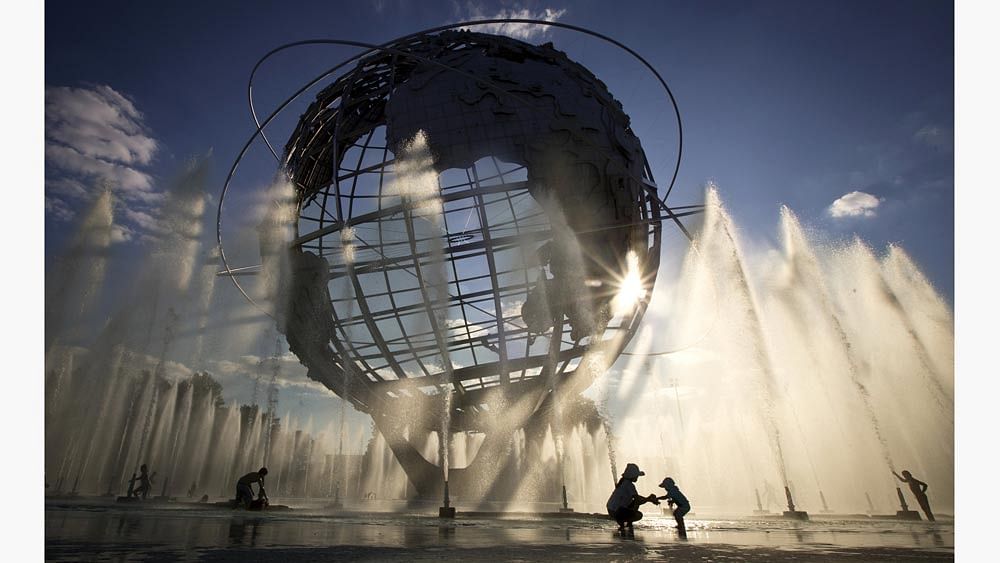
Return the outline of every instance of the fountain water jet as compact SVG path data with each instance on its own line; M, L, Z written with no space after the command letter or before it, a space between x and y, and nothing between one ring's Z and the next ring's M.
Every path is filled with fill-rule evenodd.
M716 187L711 184L706 191L706 216L701 239L702 251L711 252L719 244L734 251L715 256L714 266L722 273L723 279L732 284L736 298L743 312L746 325L751 333L752 353L759 381L759 397L770 446L785 489L788 502L787 516L798 518L788 485L787 468L782 445L782 437L777 421L777 390L773 365L767 346L767 341L753 294L733 233L734 229L731 219L724 208Z
M685 477L684 487L704 510L730 510L744 502L756 508L756 496L744 493L757 485L748 477L778 469L767 422L755 408L763 402L762 370L749 369L761 364L760 349L767 353L776 390L772 421L781 428L787 480L808 478L822 484L818 505L828 498L839 509L865 511L865 489L896 495L890 472L903 457L936 488L935 504L949 505L953 479L951 421L948 398L951 337L949 309L906 256L892 247L883 259L876 258L867 247L825 245L808 239L794 214L786 208L781 211L779 245L754 243L740 249L737 230L730 228L731 238L725 237L710 205L700 232L689 251L675 283L658 287L645 324L656 329L656 343L646 351L638 337L631 353L655 357L657 362L639 371L651 371L657 378L623 379L617 394L606 397L620 445L618 454L654 468L667 465L665 458L643 458L643 444L658 443L661 432L678 438L664 441ZM746 284L740 284L730 265L742 261ZM884 285L891 289L907 320L885 295ZM786 439L797 432L805 443L792 449ZM717 468L745 466L737 475ZM755 331L749 320L755 311L760 329ZM834 452L852 451L849 463ZM681 407L684 417L666 404L665 400ZM766 500L765 489L759 489L762 511ZM752 288L753 302L746 299L746 286ZM683 383L672 389L673 378ZM942 385L930 384L931 375Z

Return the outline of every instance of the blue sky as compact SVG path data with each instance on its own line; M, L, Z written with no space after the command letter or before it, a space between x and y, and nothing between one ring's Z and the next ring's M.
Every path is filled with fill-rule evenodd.
M751 238L776 239L777 206L788 203L808 225L832 240L859 235L877 249L898 241L910 252L949 301L953 300L953 18L951 4L936 1L806 2L405 2L389 1L274 3L219 2L202 3L50 2L46 14L45 81L50 100L58 88L95 89L106 87L133 103L143 138L156 142L150 158L123 163L147 177L153 191L160 190L188 158L212 151L211 184L220 187L231 161L252 130L245 102L247 73L259 56L274 46L299 39L333 37L378 42L422 28L453 21L516 13L552 17L618 38L642 54L669 80L684 118L685 152L676 191L693 199L707 180L715 181L736 218ZM565 31L530 34L529 41L549 40L592 69L624 103L663 183L668 177L676 133L663 95L641 68L610 47ZM339 47L308 47L271 59L255 85L260 107L270 107L308 78L355 51ZM268 181L274 165L257 149L241 166L237 187L247 191ZM54 202L46 216L47 254L59 251L68 225ZM142 214L121 219L132 235L119 252L141 251ZM282 142L309 95L275 124L272 134ZM66 209L80 209L81 198L63 197ZM153 217L153 209L139 201L133 211ZM96 177L75 175L87 190ZM831 216L831 204L856 191L837 205L841 217Z
M684 157L672 199L675 204L700 202L704 184L714 181L749 244L777 245L778 206L788 204L817 237L834 243L860 236L879 252L889 243L901 243L950 303L954 296L953 79L953 8L945 2L408 2L388 1L267 4L227 3L48 2L46 13L46 192L45 237L47 263L61 252L77 218L105 179L119 187L109 286L124 285L159 231L159 199L189 159L209 154L208 183L216 200L231 163L253 130L246 102L247 75L259 57L279 44L310 38L342 38L377 43L421 29L463 20L502 16L548 18L592 29L625 42L653 64L673 88L684 122ZM661 185L669 179L676 147L676 128L665 95L644 68L606 44L564 30L513 28L506 31L532 42L550 41L593 71L625 106ZM266 112L315 75L357 51L348 47L310 46L280 54L263 67L254 86L258 112ZM241 164L227 208L228 224L238 223L275 174L274 162L259 143ZM241 350L216 342L213 368L232 398L249 399L254 358L267 350L264 337ZM307 379L293 357L286 357L288 405L329 414L329 394ZM289 108L268 132L280 147L316 90ZM236 309L242 300L229 284L219 284L215 307ZM113 286L105 295L105 305L118 294Z

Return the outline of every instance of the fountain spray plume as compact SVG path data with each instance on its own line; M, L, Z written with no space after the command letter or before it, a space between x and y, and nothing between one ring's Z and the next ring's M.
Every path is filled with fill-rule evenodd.
M652 317L656 344L648 351L639 333L632 354L658 357L658 364L638 368L628 361L627 370L668 374L685 382L684 394L671 396L671 378L648 377L659 384L652 394L643 390L643 378L625 375L617 395L608 397L619 437L618 456L666 466L667 460L649 458L645 446L658 440L660 432L682 465L699 470L686 472L685 487L699 492L705 510L732 508L757 501L748 491L759 486L762 510L770 503L787 501L782 488L807 476L822 486L817 504L828 498L865 507L864 491L882 490L902 457L916 472L943 486L940 503L948 504L948 483L953 482L951 419L947 410L934 407L946 397L930 381L915 335L924 342L945 391L950 378L946 353L952 342L947 306L936 304L938 296L898 250L879 262L866 247L826 247L810 242L791 210L782 209L779 244L740 249L740 239L711 189L702 228L688 252L674 286L663 289L671 315ZM685 348L665 347L663 343L699 335ZM783 473L781 485L760 478L769 472ZM664 400L683 406L683 417L673 410ZM680 429L684 425L676 445L666 438ZM885 283L896 294L896 301L886 298ZM733 474L734 465L745 469Z
M427 241L430 260L423 264L418 260L414 261L414 269L420 283L420 288L428 319L436 341L444 371L443 383L441 387L441 415L439 437L439 457L444 485L444 507L449 508L448 490L449 458L452 395L454 390L453 379L453 368L446 339L446 319L448 299L447 274L444 252L444 217L437 172L434 166L434 159L426 134L420 129L412 139L403 145L397 152L394 177L387 193L400 196L404 203L403 212L411 253L415 256L419 255L418 241ZM418 232L418 228L426 232L424 237Z
M864 368L866 388L872 396L881 424L883 413L895 415L896 424L891 426L880 425L881 434L890 433L886 440L897 448L895 452L904 456L924 475L953 476L953 402L949 397L944 384L951 381L951 371L937 375L927 345L942 353L951 347L953 337L943 332L925 333L923 342L916 332L913 320L918 318L926 325L927 317L923 310L908 308L919 303L906 284L894 279L901 295L888 284L885 264L879 262L871 248L858 238L835 254L833 264L836 274L830 277L832 282L839 282L838 307L843 312L844 328L851 340L853 354L866 360ZM920 445L931 441L937 446L931 450ZM844 279L844 272L850 272L850 281ZM924 286L923 291L933 293L929 286ZM928 404L938 407L928 409Z
M150 379L151 392L135 461L136 467L154 451L150 432L159 437L160 424L172 425L172 413L166 419L158 413L164 407L159 404L162 385L170 385L165 367L172 349L181 319L185 317L190 303L191 282L198 260L204 226L207 197L206 189L209 163L208 157L191 159L166 193L164 202L159 211L158 222L148 262L145 266L145 279L138 286L152 292L152 300L141 296L137 300L151 309L147 309L149 326L148 335L152 334L154 324L159 320L157 312L161 301L167 301L163 321L163 338L157 361Z
M168 287L178 292L186 292L190 286L199 258L199 249L203 243L202 238L204 231L208 195L206 189L210 165L210 156L191 159L167 194L161 212L160 228L162 239L159 244L155 245L152 257L156 269Z
M285 317L288 311L292 270L290 246L294 237L296 222L298 218L298 205L294 186L286 178L282 171L278 179L268 188L261 212L262 218L258 228L260 244L261 272L259 290L265 301L266 312L274 318L280 332L285 333Z
M144 226L150 233L139 242L148 246L148 257L129 286L131 291L116 302L111 317L90 345L85 379L74 391L76 402L101 413L100 418L86 412L66 420L73 437L65 451L83 451L77 463L77 481L102 483L107 473L112 475L108 485L113 490L124 466L152 453L162 458L165 438L159 433L173 434L176 426L170 406L159 399L160 387L171 385L165 368L179 321L170 311L181 310L190 301L191 275L201 241L207 196L204 188L207 176L207 159L193 159L165 193L162 205L145 216ZM105 250L91 253L88 275L98 286L103 277L102 271L111 230L112 194L105 190L83 221L98 235L96 246ZM156 360L147 355L163 302L169 335ZM71 250L81 256L80 248L95 247L94 236L79 237ZM137 372L152 359L155 366L146 376ZM177 389L170 389L170 397L175 397ZM55 303L56 307L67 308L65 304ZM78 272L68 278L79 279Z
M349 386L354 373L354 365L352 361L346 361L341 372L341 378L339 394L340 400L337 458L339 465L336 472L338 482L336 486L334 501L335 508L341 506L340 494L342 489L346 490L346 467L344 461L344 446L346 430L346 413L350 390ZM340 241L343 260L349 275L343 278L344 286L342 299L347 305L346 319L354 318L354 308L357 297L353 283L357 279L354 272L354 266L356 251L355 244L355 228L345 225L340 230ZM348 349L352 348L350 328L345 328L343 333L347 340L346 344Z
M954 400L945 389L942 379L934 368L935 363L925 343L918 335L912 323L911 316L899 297L885 279L885 269L881 263L873 270L880 273L877 277L878 285L882 299L898 318L899 324L905 331L906 336L920 363L920 371L926 386L931 390L935 401L946 416L953 419L954 411ZM860 239L856 239L853 246L859 250L863 261L875 261L874 254Z
M736 290L736 298L740 302L752 335L752 348L760 384L759 388L764 421L767 429L770 444L782 482L787 489L788 483L787 468L782 447L780 430L777 423L776 400L777 391L773 366L768 350L764 331L759 316L759 309L754 298L733 232L734 228L732 221L723 205L716 186L710 183L706 190L706 215L700 242L703 249L716 248L722 255L716 257L721 275L732 281Z
M916 333L912 325L910 316L897 295L886 281L883 268L868 245L859 238L856 238L846 252L852 259L860 262L863 271L868 272L873 296L880 306L886 307L896 318L896 325L903 330L899 331L919 362L919 371L925 384L931 392L942 413L951 418L954 412L953 398L949 396L941 380L937 377L930 354L924 343Z
M53 281L46 299L46 354L50 352L57 339L67 336L94 304L99 290L103 285L107 267L109 250L112 240L114 199L110 187L106 185L79 222L66 251L55 267L56 273L46 278Z
M616 293L609 299L595 301L594 295L566 295L567 288L578 288L585 292L591 291L587 261L577 233L573 228L559 200L551 196L544 185L537 185L533 195L548 217L552 234L551 247L547 252L549 272L540 267L536 288L543 304L544 326L552 326L544 372L549 376L550 425L553 432L557 469L563 492L563 511L570 511L566 494L566 430L565 415L566 401L582 392L610 369L609 355L619 352L623 337L621 330L606 340L602 337L613 316L631 313L646 294L641 275L638 255L632 250L627 251L620 264L623 270L610 272L617 283ZM564 335L564 316L571 326L569 338L588 348L587 354L575 370L565 376L557 371ZM613 479L617 480L610 427L605 427ZM526 303L521 315L529 310ZM589 256L599 263L600 257ZM602 268L615 267L601 263ZM602 417L605 423L609 423L609 417Z
M159 359L150 379L151 395L143 428L140 438L138 449L139 454L136 458L135 469L139 467L141 460L148 457L147 447L154 418L161 392L161 387L158 380L164 379L164 365L174 338L174 328L178 320L177 315L172 308L167 311L166 324L164 328L164 335Z
M883 276L887 284L902 306L908 323L921 345L926 349L946 398L950 401L954 402L954 320L949 306L923 274L905 250L896 244L890 244L886 255L882 262Z
M856 356L856 347L852 347L832 302L819 261L805 237L798 219L787 206L781 206L781 224L786 258L791 267L793 279L789 281L789 286L812 289L811 296L818 299L821 311L836 335L836 341L847 361L847 375L863 405L872 430L879 445L887 467L894 473L895 467L890 450L874 407L869 392L861 378L860 367L862 363Z
M196 369L202 368L206 332L210 316L210 310L215 291L217 273L220 269L221 261L217 247L204 244L202 248L208 248L202 254L202 261L195 281L197 289L195 294L194 311L196 320L194 350L191 356L192 360L191 364Z
M613 485L617 483L618 475L616 454L616 450L614 444L614 438L611 415L607 408L606 391L604 396L598 404L598 409L606 439L606 445L607 449L612 480L611 481Z

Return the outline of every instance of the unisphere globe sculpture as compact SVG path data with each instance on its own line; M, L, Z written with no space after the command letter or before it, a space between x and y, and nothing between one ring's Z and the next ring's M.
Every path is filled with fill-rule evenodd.
M284 169L294 189L299 217L289 262L288 301L278 316L290 347L314 378L371 416L419 493L433 496L441 491L441 458L428 460L423 453L428 434L470 433L482 435L481 446L466 467L449 467L451 489L468 497L498 492L513 431L551 416L559 401L577 396L616 359L638 327L657 273L661 238L661 210L645 154L621 106L593 74L548 44L535 46L507 37L462 31L415 36L370 54L316 96L285 147ZM264 262L276 259L273 246L261 239Z

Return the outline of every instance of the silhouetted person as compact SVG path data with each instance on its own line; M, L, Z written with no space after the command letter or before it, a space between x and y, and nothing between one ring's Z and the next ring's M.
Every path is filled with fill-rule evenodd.
M192 484L187 494L188 498L192 498L195 496L196 490L196 482L192 482Z
M658 498L661 500L667 500L669 506L673 507L673 513L677 526L680 537L686 539L686 529L683 517L690 511L690 504L687 498L678 488L673 478L668 477L663 480L659 486L666 490L666 495Z
M619 531L624 533L626 525L631 532L634 523L644 516L637 508L641 505L648 502L660 504L655 494L651 494L646 497L639 496L635 486L638 477L645 475L635 463L628 463L625 469L606 505L609 515L619 524Z
M133 492L134 496L137 497L141 496L144 500L147 497L152 485L153 477L149 475L147 465L143 464L140 468L140 474L138 478L139 485ZM153 476L155 476L154 472Z
M264 489L264 478L268 472L266 468L262 467L259 471L249 473L241 477L238 481L236 487L236 506L243 504L249 509L253 501L253 493L251 485L255 483L258 484L258 498L267 499Z
M916 498L918 503L925 514L928 521L935 521L935 519L929 505L929 501L926 492L928 485L912 476L908 470L903 470L901 475L897 474L893 471L894 476L901 481L908 484L911 491Z

